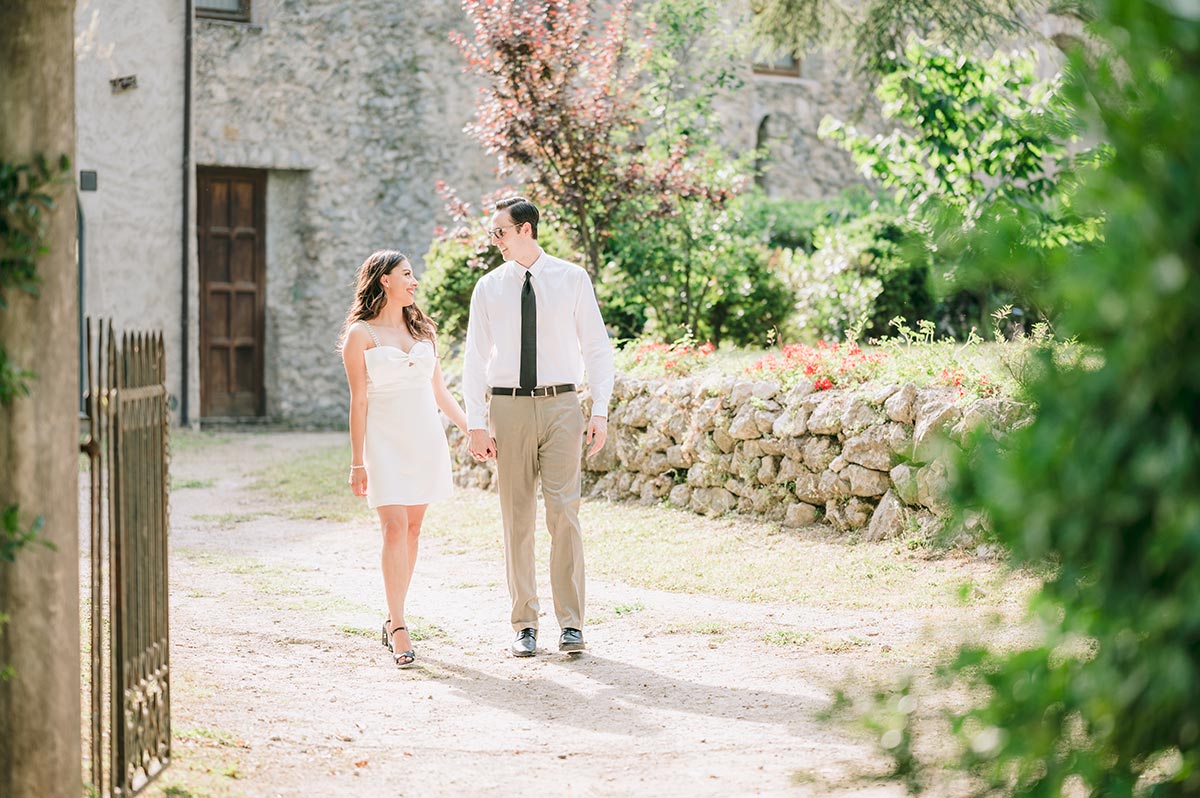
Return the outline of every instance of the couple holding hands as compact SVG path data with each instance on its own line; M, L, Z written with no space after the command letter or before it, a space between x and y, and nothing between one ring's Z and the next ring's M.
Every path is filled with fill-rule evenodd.
M513 631L512 655L525 658L535 654L539 615L534 552L537 487L540 483L550 541L550 572L555 613L560 627L559 651L583 651L585 580L579 512L581 493L581 442L587 442L589 457L604 447L614 372L612 348L586 270L545 253L537 242L539 211L523 196L497 202L487 233L506 261L476 282L471 301L462 378L465 412L445 385L436 344L436 324L416 306L417 281L407 258L395 251L375 252L358 269L356 294L339 342L350 389L351 489L379 513L383 537L381 561L388 612L381 635L397 666L411 666L417 657L405 622L405 601L418 552L421 526L428 504L452 496L451 461L439 409L469 438L469 452L478 461L496 458ZM586 371L593 413L585 425L577 389Z

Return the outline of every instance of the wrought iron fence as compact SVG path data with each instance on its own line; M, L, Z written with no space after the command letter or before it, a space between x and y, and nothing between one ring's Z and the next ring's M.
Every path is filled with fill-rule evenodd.
M85 639L87 696L90 700L90 737L86 743L90 773L84 774L95 796L135 796L167 766L171 759L168 597L168 418L164 347L161 333L115 334L110 323L87 321L86 380L81 451L87 456L90 476L90 589L83 599L90 632Z

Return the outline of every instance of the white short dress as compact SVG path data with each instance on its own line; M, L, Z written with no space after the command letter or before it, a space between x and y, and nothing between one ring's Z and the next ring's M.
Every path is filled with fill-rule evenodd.
M367 499L370 508L388 505L422 505L449 498L453 492L451 465L446 435L435 399L432 380L436 363L436 353L432 342L420 340L407 352L397 346L381 345L373 329L364 321L375 345L364 352L367 375L367 411L364 456L367 478Z

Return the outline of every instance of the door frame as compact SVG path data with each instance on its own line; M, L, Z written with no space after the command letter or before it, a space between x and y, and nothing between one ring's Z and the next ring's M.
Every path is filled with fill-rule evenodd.
M209 204L205 201L204 192L210 178L231 178L250 179L255 183L253 212L258 233L254 256L259 267L256 271L255 336L257 342L254 363L258 393L254 416L235 416L231 418L261 418L265 416L266 402L265 355L266 343L266 261L267 213L266 193L268 184L268 172L262 169L206 166L197 165L196 170L197 194L197 251L199 302L199 410L198 419L217 419L230 417L211 415L210 410L211 398L208 394L206 374L208 355L208 337L206 333L208 295L205 262L205 243L208 227Z

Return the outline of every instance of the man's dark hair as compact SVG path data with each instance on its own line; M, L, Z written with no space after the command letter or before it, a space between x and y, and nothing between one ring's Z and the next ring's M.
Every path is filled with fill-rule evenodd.
M531 236L536 240L538 236L538 223L540 216L538 209L534 204L524 197L516 196L500 200L495 204L496 211L507 210L512 220L516 224L530 223L531 228Z

